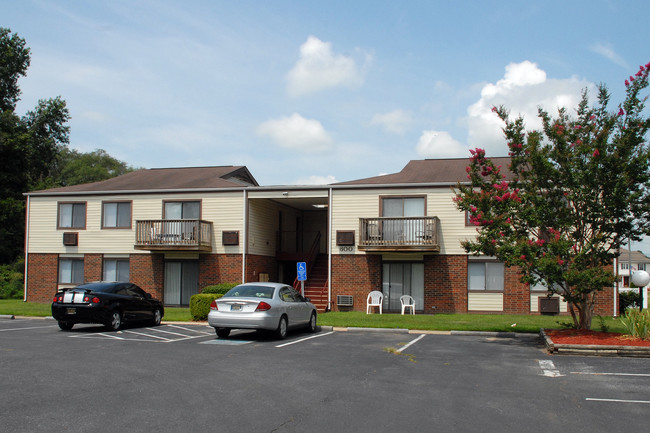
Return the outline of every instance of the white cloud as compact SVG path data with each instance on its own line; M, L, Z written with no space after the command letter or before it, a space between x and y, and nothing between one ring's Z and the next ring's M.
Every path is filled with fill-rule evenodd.
M333 53L331 43L322 41L316 37L310 35L306 42L300 46L300 58L287 75L289 95L294 97L316 92L326 89L340 86L351 87L360 86L363 82L363 74L354 58L345 55ZM366 62L370 60L370 55L366 55Z
M624 68L629 69L628 63L624 60L622 56L617 53L610 44L595 44L589 48L594 52L603 56L614 63Z
M326 185L338 182L335 176L331 175L323 176L318 176L314 175L306 178L302 178L295 181L293 184L298 185Z
M270 137L275 143L284 148L306 152L321 152L327 150L332 145L332 141L322 125L319 121L312 119L307 119L296 113L290 116L264 122L258 126L257 132L261 135Z
M412 116L410 113L397 109L384 114L377 114L373 116L371 123L377 125L381 125L386 132L398 134L403 134L408 128L412 122Z
M528 130L541 128L541 122L538 117L538 107L542 107L552 115L556 114L558 107L566 107L572 115L580 100L582 91L586 86L594 96L594 85L590 82L573 77L566 79L548 79L545 72L539 68L537 64L527 61L519 63L512 63L506 66L504 78L494 83L489 83L484 86L481 92L481 98L467 109L468 142L470 147L478 147L485 148L489 156L506 156L508 151L502 131L503 123L492 111L492 107L502 105L509 109L512 117L523 115Z
M468 155L467 147L463 145L452 137L450 133L443 131L428 130L423 132L416 147L416 150L419 155L424 158L438 158L463 157Z

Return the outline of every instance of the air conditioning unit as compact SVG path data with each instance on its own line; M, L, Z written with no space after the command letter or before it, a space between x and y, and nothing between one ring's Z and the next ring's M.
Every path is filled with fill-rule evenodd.
M559 303L559 297L538 297L539 305L539 312L542 314L548 314L550 315L559 314L560 310Z
M64 232L63 235L63 245L66 246L77 246L78 244L78 233L76 232Z
M353 305L353 296L351 295L337 295L337 306L342 307L352 307Z

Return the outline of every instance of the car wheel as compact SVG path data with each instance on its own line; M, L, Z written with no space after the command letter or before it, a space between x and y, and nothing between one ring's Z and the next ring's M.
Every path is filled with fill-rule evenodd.
M216 333L219 338L226 338L230 335L230 331L232 331L228 328L215 328Z
M152 326L159 326L161 322L162 318L162 313L160 309L158 308L157 307L154 311L153 317L151 323Z
M316 331L317 323L317 316L316 312L312 312L308 326L308 328L309 332L313 332L312 333Z
M275 332L275 334L278 339L282 339L286 338L287 332L287 317L283 315L280 319L278 326Z
M73 328L74 324L73 322L58 321L58 325L62 331L69 331Z
M117 310L114 310L111 314L109 320L106 325L107 328L112 331L117 331L121 328L122 324L122 317L121 313Z

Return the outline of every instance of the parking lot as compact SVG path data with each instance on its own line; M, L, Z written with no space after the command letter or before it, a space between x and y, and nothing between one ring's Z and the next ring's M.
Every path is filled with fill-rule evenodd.
M226 340L218 340L212 328L198 324L167 324L154 328L128 328L111 333L96 325L78 325L70 332L60 331L55 321L44 319L0 320L0 371L2 383L0 420L5 431L20 432L63 431L259 432L428 431L466 431L531 432L568 430L602 432L646 427L650 408L650 359L561 356L549 356L536 336L509 338L415 334L388 332L291 332L286 340L277 341L267 335L237 330Z

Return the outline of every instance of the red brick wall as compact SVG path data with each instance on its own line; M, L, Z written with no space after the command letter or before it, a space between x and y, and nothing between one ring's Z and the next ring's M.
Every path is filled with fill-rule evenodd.
M103 254L85 254L84 259L84 282L102 281L103 273Z
M204 287L222 283L237 283L241 282L242 274L242 256L238 254L225 254L221 255L211 254L201 254L199 261L199 290L201 291Z
M512 267L505 267L504 272L504 313L509 314L530 314L530 290L528 285L520 281L521 276L519 267L514 266Z
M130 257L130 280L157 299L163 299L164 291L164 254L132 254Z
M33 253L28 255L27 260L27 301L31 302L50 303L58 287L58 254L43 254Z
M382 290L381 271L381 256L377 255L342 255L332 255L332 310L337 312L336 299L336 295L352 295L354 298L353 305L353 309L359 311L365 311L368 293L373 290Z
M427 314L440 313L462 313L467 312L467 257L463 255L454 256L452 255L435 255L433 256L425 256L424 295L425 308L424 311Z
M273 282L278 281L278 274L277 270L278 266L276 257L256 255L247 255L246 260L246 282L254 282L259 281L259 273L267 273L269 276L269 281ZM241 277L241 270L240 272L240 279Z

